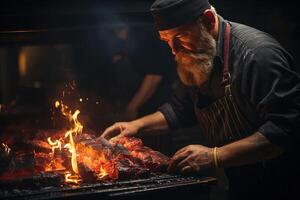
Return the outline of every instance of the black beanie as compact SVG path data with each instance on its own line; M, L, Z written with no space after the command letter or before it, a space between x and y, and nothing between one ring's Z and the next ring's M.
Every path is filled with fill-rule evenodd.
M205 10L210 8L210 4L209 4L208 0L156 0L152 5L150 10L154 18L158 30L165 30L173 28L187 23L197 19Z

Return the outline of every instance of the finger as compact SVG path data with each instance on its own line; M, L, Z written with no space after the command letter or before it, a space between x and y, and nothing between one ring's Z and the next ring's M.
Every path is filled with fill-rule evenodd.
M108 139L112 136L110 136L112 131L113 131L113 128L111 127L110 127L106 129L105 130L101 135L100 137L107 139Z
M179 162L180 162L186 158L186 156L185 152L178 154L173 156L171 159L170 164L169 162L168 172L172 173L175 172L176 169Z
M109 143L114 146L118 143L118 137L117 136L112 138L109 140Z
M177 166L176 165L176 170L181 171L184 167L189 166L191 167L189 163L190 157L186 157L186 158L179 162Z
M188 146L186 146L182 148L175 153L174 156L177 155L181 154L182 153L188 149Z
M123 137L125 137L129 134L127 133L129 132L125 131L123 132L122 132L114 137L113 137L109 140L111 144L117 144L119 139Z
M186 166L184 167L179 171L184 174L188 174L193 172L193 168L190 166Z
M117 135L120 131L120 127L118 125L114 125L110 127L105 130L101 136L101 137L105 137L104 138L109 140L111 138Z

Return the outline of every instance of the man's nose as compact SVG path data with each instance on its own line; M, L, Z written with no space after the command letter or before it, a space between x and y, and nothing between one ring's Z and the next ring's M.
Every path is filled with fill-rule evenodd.
M176 39L174 39L170 41L169 44L170 47L172 51L172 54L175 55L180 51L182 47L181 46L178 40Z

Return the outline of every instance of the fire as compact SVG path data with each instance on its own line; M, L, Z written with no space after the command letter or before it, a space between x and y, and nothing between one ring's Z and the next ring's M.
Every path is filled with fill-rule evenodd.
M9 154L11 150L11 148L7 147L9 146L4 143L1 144L4 146L5 150L6 153Z
M69 172L68 171L65 175L65 181L68 183L73 183L78 184L80 181L80 177L77 175L73 175Z
M80 110L64 103L68 100L76 100L75 104L82 102L89 101L94 103L91 98L72 95L68 89L62 93L62 98L52 103L53 105L68 124L59 130L48 129L50 130L39 130L32 140L28 140L23 144L30 144L30 148L15 148L13 152L7 144L13 145L11 141L4 143L0 142L1 147L0 151L8 155L3 155L3 163L8 163L6 171L3 176L0 173L0 181L6 177L15 178L19 178L20 174L25 176L39 174L44 171L60 178L59 184L60 186L63 180L65 184L75 185L83 183L93 183L99 181L111 181L150 176L159 171L156 169L166 169L168 159L152 150L143 146L142 141L136 138L126 138L120 139L117 143L109 141L101 137L97 137L92 131L86 130L80 120ZM69 87L74 91L74 84ZM5 108L1 104L0 109ZM56 113L52 108L52 114ZM53 123L57 124L53 117ZM98 100L95 104L99 104Z
M99 178L102 179L107 176L108 176L108 174L103 168L103 166L101 166L100 169L100 171L98 175Z
M78 183L80 180L79 172L78 168L77 159L76 145L74 139L74 135L76 135L82 133L83 127L83 125L79 122L78 117L80 111L76 110L74 114L72 114L71 110L69 110L68 106L63 104L62 102L56 101L55 103L55 107L60 109L63 115L67 117L70 122L72 122L72 127L65 134L64 139L60 138L61 139L59 140L52 141L50 137L47 139L52 149L53 155L55 150L55 149L59 149L61 152L62 148L62 143L60 140L62 140L64 144L63 148L68 149L71 154L71 164L73 172L74 173L66 172L65 175L65 181L68 183ZM68 137L68 142L67 140Z
M55 107L58 108L60 104L57 100L55 103Z
M70 108L61 101L55 101L55 106L70 123L70 127L65 131L47 138L49 144L52 151L52 156L48 156L50 160L46 165L43 165L46 171L56 170L60 170L64 173L65 183L78 184L82 182L88 182L110 180L116 180L126 176L131 173L136 173L137 176L141 175L141 176L149 174L149 169L153 169L155 171L160 162L166 164L168 159L143 146L142 141L139 139L124 138L119 140L117 144L112 144L108 141L102 138L96 138L84 132L83 131L83 126L79 119L80 110L76 110L73 113Z
M105 156L102 152L94 151L90 148L83 145L78 144L77 145L73 137L79 135L77 134L82 134L83 129L83 125L79 122L78 116L81 112L77 109L73 114L67 105L62 102L56 101L55 103L55 107L60 109L63 115L70 121L72 125L70 129L66 132L63 140L62 138L58 140L52 141L49 136L48 141L52 149L53 154L56 149L62 150L62 143L64 144L63 148L68 150L70 152L71 156L70 162L72 167L72 172L69 171L65 173L65 181L68 183L79 183L81 180L80 173L78 165L78 162L84 163L84 165L97 174L99 179L103 179L109 175L108 171L111 167L111 163ZM106 166L103 165L106 163Z
M62 148L61 141L57 140L55 140L55 142L52 141L50 137L49 136L47 140L50 145L51 145L52 150L53 154L56 148L57 149L61 150Z
M71 162L73 171L77 174L79 173L77 162L76 144L75 143L73 138L73 134L77 135L78 133L82 133L83 126L82 125L78 120L78 118L77 118L80 112L79 110L76 110L74 114L72 115L73 116L69 115L69 120L71 121L72 119L74 126L71 130L70 130L66 132L65 137L65 138L69 137L69 143L65 145L65 148L68 148L72 156L71 157Z
M73 171L77 174L78 174L79 170L78 172L77 158L76 147L73 137L72 130L66 133L65 137L66 139L69 135L69 143L65 144L64 147L65 148L67 148L71 154L71 162Z

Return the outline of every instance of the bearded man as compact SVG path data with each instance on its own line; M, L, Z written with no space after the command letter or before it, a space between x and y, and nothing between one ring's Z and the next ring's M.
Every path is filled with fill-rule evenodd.
M229 179L230 199L253 199L257 195L271 199L285 199L294 194L299 196L294 183L298 180L299 170L296 164L299 159L296 153L296 145L299 141L298 129L300 122L299 118L300 102L300 77L294 70L291 56L277 41L268 34L242 24L227 21L217 14L215 10L207 0L156 0L151 8L161 39L169 44L177 62L177 71L184 86L182 90L173 96L171 100L159 108L157 112L139 119L129 122L119 122L106 129L102 136L109 139L117 139L123 136L132 136L142 131L151 134L158 132L165 132L198 124L210 145L206 146L193 144L177 151L172 158L169 167L169 172L192 173L204 173L214 170L224 169Z

